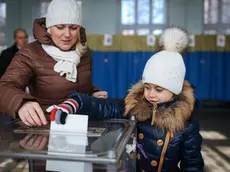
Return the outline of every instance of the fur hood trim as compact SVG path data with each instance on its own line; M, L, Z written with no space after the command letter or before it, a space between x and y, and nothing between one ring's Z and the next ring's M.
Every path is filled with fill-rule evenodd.
M194 108L194 103L195 101L193 93L193 89L188 81L184 81L182 92L177 96L177 100L168 107L163 106L156 109L155 119L154 120L154 124L158 126L160 128L165 128L170 131L174 132L183 130L187 120L189 119ZM136 84L130 89L128 94L125 99L125 111L124 116L131 115L135 115L137 121L145 121L152 118L154 112L153 111L153 105L148 102L144 97L144 85L141 81Z

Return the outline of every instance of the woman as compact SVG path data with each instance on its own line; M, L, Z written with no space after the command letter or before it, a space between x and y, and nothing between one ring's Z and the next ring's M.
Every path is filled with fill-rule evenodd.
M69 93L75 91L90 94L96 97L107 97L107 92L100 91L91 83L91 65L92 61L90 52L87 46L85 31L81 26L81 9L75 0L53 0L50 4L48 8L46 19L39 19L34 21L34 26L33 30L36 41L29 44L18 52L12 61L6 72L0 80L0 107L1 111L10 114L15 118L18 116L27 126L40 125L46 125L47 121L44 114L46 108L53 104L58 104L65 100ZM30 95L24 92L27 85L30 91Z

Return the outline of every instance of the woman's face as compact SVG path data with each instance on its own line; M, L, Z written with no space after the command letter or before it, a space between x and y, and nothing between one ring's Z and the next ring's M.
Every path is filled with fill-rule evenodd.
M53 41L57 47L64 51L70 50L73 45L77 42L78 38L79 30L80 30L80 26L76 25L68 24L62 24L58 25L52 26L48 29L48 31L51 35L51 37Z

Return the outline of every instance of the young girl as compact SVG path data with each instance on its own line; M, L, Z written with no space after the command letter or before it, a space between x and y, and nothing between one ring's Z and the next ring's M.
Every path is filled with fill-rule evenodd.
M194 99L193 90L189 82L184 80L186 68L181 54L187 46L188 42L187 34L183 31L177 28L168 28L163 33L160 39L160 44L164 49L152 56L147 62L143 72L143 76L142 80L131 88L123 103L106 99L101 99L78 93L72 93L69 98L62 105L50 107L47 111L51 112L51 120L55 120L58 124L64 124L66 116L70 113L87 114L92 119L122 118L122 113L124 117L135 115L137 122L137 142L143 149L137 156L137 171L158 171L177 172L181 171L192 172L198 172L203 171L204 164L201 153L202 136L199 133L199 126L196 120L195 121L191 114L194 108Z

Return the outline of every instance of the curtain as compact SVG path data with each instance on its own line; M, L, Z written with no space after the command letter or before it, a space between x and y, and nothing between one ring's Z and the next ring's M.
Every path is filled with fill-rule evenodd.
M114 98L123 98L127 94L127 90L134 84L141 80L142 73L146 62L155 52L105 52L93 51L93 81L96 86L101 89L108 91L109 97ZM230 56L230 52L188 52L184 57L185 62L186 66L186 78L195 88L195 93L196 99L201 100L230 100Z

